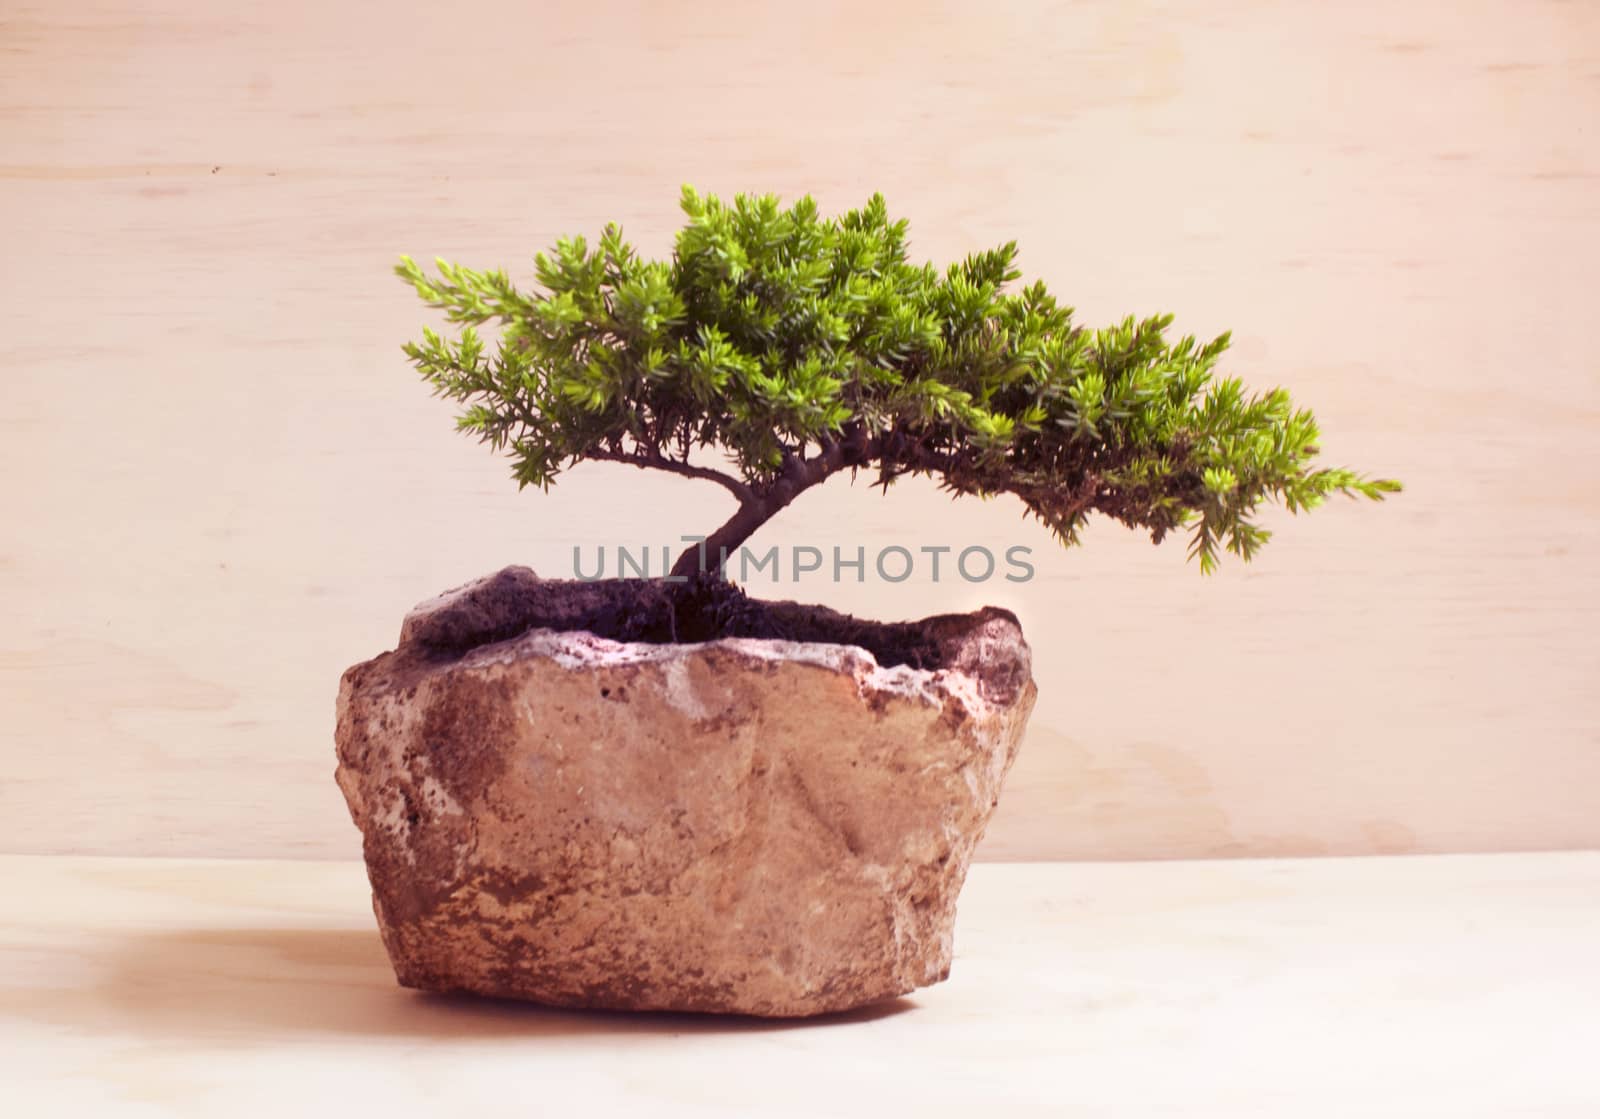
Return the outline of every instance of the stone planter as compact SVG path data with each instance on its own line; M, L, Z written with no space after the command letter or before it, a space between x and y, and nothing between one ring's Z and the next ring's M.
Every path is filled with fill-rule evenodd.
M1012 615L998 609L883 626L792 603L695 603L695 586L642 581L543 582L525 568L511 568L421 605L405 619L398 648L345 672L338 700L336 777L362 835L378 924L401 984L527 999L550 1005L800 1016L842 1010L909 992L948 976L957 895L1009 769L1035 696L1028 648Z

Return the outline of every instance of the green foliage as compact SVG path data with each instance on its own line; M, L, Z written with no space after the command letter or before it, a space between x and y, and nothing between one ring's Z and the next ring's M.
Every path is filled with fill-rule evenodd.
M891 221L881 195L839 217L825 218L809 196L784 209L775 196L738 196L730 205L685 186L681 206L687 217L670 261L642 260L612 224L592 246L582 237L565 238L534 260L539 293L523 292L501 271L481 272L438 260L433 276L405 257L396 271L461 330L451 339L429 329L405 351L437 392L463 404L457 426L511 455L518 484L547 487L565 467L587 459L628 462L717 481L740 498L742 521L721 540L734 546L799 492L838 470L870 470L885 488L902 475L930 475L956 494L1014 494L1066 544L1075 543L1086 516L1097 512L1161 538L1175 527L1190 530L1190 553L1208 573L1223 549L1248 560L1269 537L1251 518L1262 501L1276 500L1295 513L1338 493L1378 499L1400 486L1337 468L1314 468L1319 430L1280 388L1257 395L1214 373L1229 338L1168 340L1169 315L1087 329L1038 282L1008 293L1018 276L1015 242L972 255L942 271L907 261L906 221ZM731 471L690 463L699 447L721 451ZM491 344L476 329L488 322L497 329Z

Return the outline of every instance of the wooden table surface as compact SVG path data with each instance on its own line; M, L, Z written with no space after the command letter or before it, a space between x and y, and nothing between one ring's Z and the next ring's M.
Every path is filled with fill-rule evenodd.
M880 1114L1339 1116L1574 1116L1600 1115L1600 967L1600 853L1210 862L978 864L964 897L950 981L873 1011L798 1024L669 1015L588 1014L414 993L395 986L375 930L362 869L357 863L0 857L0 1073L8 1115L221 1116L324 1114L830 1116Z

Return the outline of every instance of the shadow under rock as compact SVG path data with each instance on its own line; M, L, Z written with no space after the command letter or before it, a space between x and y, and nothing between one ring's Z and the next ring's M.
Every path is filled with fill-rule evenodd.
M74 1028L161 1035L214 1044L324 1035L441 1040L560 1038L599 1035L694 1035L825 1028L891 1017L917 1007L909 998L898 998L847 1012L797 1020L683 1013L565 1010L512 1000L416 992L398 986L376 931L254 928L219 928L139 933L121 939L90 964L100 972L93 983L16 1010Z

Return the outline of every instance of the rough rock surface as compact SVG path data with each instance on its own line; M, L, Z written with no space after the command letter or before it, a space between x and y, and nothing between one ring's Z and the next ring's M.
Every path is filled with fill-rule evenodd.
M996 609L883 627L795 604L761 604L792 639L734 637L685 644L606 637L634 631L665 594L659 583L542 581L526 568L511 568L418 606L405 620L399 648L346 671L338 699L336 777L362 835L379 927L401 984L526 999L552 1005L801 1016L853 1008L939 981L949 974L957 894L998 797L1035 696L1028 649L1014 616ZM828 643L846 632L857 644Z

